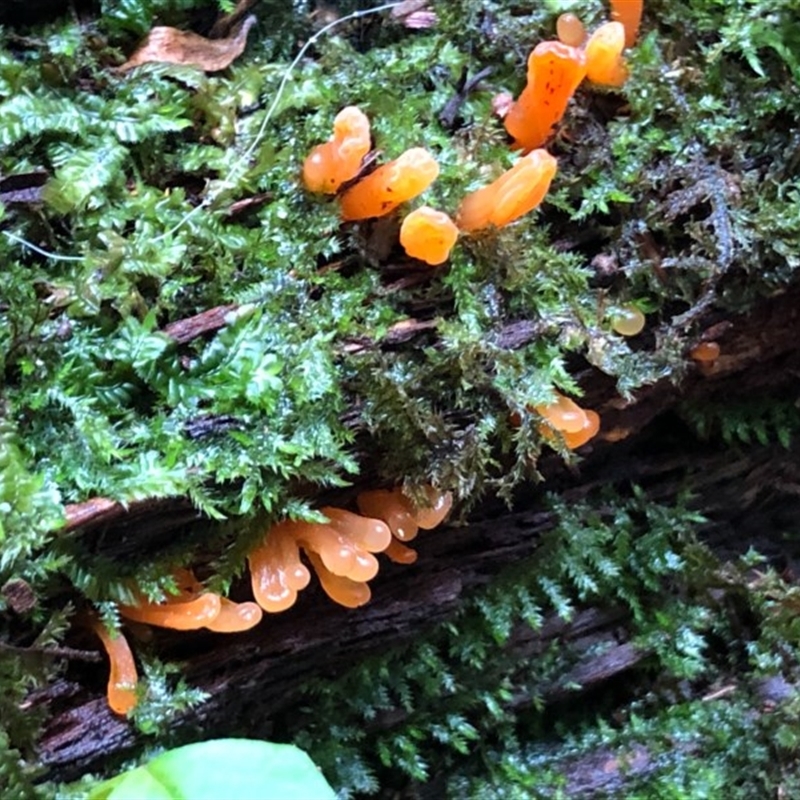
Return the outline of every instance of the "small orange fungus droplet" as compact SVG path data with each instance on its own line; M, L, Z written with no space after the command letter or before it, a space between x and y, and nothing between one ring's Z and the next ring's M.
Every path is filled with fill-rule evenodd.
M718 343L714 342L702 342L693 348L689 354L690 358L698 362L706 364L713 362L719 357L721 351Z
M557 169L557 160L543 149L537 149L524 156L510 169L489 185L467 195L462 201L456 221L462 231L474 232L490 226L501 227L517 219L540 205L549 188Z
M331 507L324 507L320 510L329 520L329 525L341 534L346 536L362 549L369 552L381 552L388 547L392 539L391 531L384 521L363 516L342 509Z
M573 47L580 47L583 43L586 37L586 33L584 25L578 16L572 13L564 13L559 16L556 23L556 30L558 38L563 44Z
M624 39L626 47L632 47L636 41L643 11L643 0L610 0L611 12L611 19L620 23L624 26Z
M91 627L100 639L109 659L110 665L109 681L107 687L107 699L110 709L118 714L124 715L131 711L136 705L136 689L138 681L138 676L132 652L124 635L120 632L113 636L109 632L104 624L99 619L92 619Z
M621 22L609 22L600 26L590 37L585 47L586 61L586 77L593 83L617 88L623 86L628 76L628 69L621 54L625 44L625 30Z
M586 73L586 58L582 50L556 41L546 41L536 46L529 57L527 73L527 84L516 102L509 111L504 120L506 129L515 141L515 147L528 151L542 146L551 135L555 126L562 119L569 101Z
M309 191L330 194L335 193L341 184L357 176L363 158L370 150L371 142L369 120L357 107L350 106L343 109L335 118L333 137L329 141L315 147L306 159L303 166L303 183Z
M439 174L439 166L433 156L423 148L411 148L397 159L379 167L344 192L341 197L341 214L344 221L354 221L383 216L389 213L402 203L415 197L425 190Z
M458 228L446 213L435 210L427 206L422 206L406 216L401 225L399 237L401 244L408 255L433 266L444 263L449 256L450 252L458 237Z
M622 336L634 336L638 334L643 330L646 321L645 316L636 306L627 305L614 308L611 312L611 328Z
M205 593L187 600L181 599L159 603L151 603L143 599L135 605L119 605L121 615L134 621L177 630L193 630L208 626L219 615L221 607L221 597L212 593Z

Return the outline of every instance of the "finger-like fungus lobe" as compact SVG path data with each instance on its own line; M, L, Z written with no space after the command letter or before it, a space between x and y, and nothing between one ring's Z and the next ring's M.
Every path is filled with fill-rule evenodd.
M625 38L625 47L632 47L636 41L643 11L643 0L610 0L611 12L611 16L612 20L619 22L624 26Z
M303 165L303 181L306 188L313 192L331 194L335 193L343 183L355 177L358 173L364 156L369 152L371 144L370 125L367 116L355 106L348 106L338 113L334 121L333 137L328 141L313 148Z
M136 691L138 680L138 676L132 652L124 635L120 631L113 637L109 632L104 624L98 619L94 618L91 622L91 627L101 641L109 659L110 665L110 670L107 688L107 702L112 711L122 715L126 714L134 708L137 702Z
M563 44L574 47L578 47L582 46L586 37L586 33L585 28L580 18L573 13L564 13L557 18L556 27L557 37Z
M617 88L623 86L628 76L628 69L622 56L622 52L625 46L625 30L621 22L609 22L602 25L592 33L585 47L586 61L586 78L593 83Z
M491 184L468 195L462 201L457 218L457 224L462 231L475 232L491 225L501 227L517 219L537 207L541 203L549 188L557 168L557 160L543 149L537 149L524 156L512 167Z
M458 237L458 228L447 214L423 205L406 216L401 225L400 232L400 242L407 254L433 266L444 263L449 256L450 252Z
M536 46L529 57L527 73L527 85L504 119L506 129L515 141L515 147L528 151L540 147L545 143L564 114L568 103L586 73L586 58L582 50L558 41L545 41Z
M389 213L402 203L415 197L425 190L439 174L439 166L433 156L423 148L411 148L395 160L383 165L348 189L341 195L341 216L346 221L354 221L383 216Z

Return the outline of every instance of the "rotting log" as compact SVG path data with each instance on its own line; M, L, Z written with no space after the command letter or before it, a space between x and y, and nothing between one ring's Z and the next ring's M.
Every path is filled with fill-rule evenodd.
M800 496L800 461L797 448L787 450L777 445L734 448L699 441L676 413L677 404L688 397L697 402L793 391L800 366L799 289L763 299L747 317L709 319L707 327L723 325L723 353L714 369L703 374L692 366L680 388L665 381L639 391L634 404L620 404L609 378L584 365L579 377L587 393L587 404L601 410L607 439L585 449L578 469L569 469L554 455L539 464L547 483L519 490L513 512L491 497L479 507L464 526L446 526L420 539L420 560L412 567L387 566L373 583L373 602L359 610L346 610L327 601L316 588L305 592L292 610L268 619L252 631L227 638L211 633L154 632L155 647L161 658L179 663L188 681L210 693L210 700L175 724L215 730L219 736L256 717L267 721L260 731L268 733L270 719L280 721L303 703L302 685L311 678L336 675L362 658L407 641L454 613L465 596L487 583L506 566L534 555L540 535L554 523L543 501L544 490L555 492L567 502L577 502L603 485L638 483L653 500L670 501L689 483L708 522L703 531L704 540L724 559L755 547L779 566L792 566L797 555L770 536L773 518L796 514ZM105 668L75 660L70 662L63 678L27 699L32 708L47 706L50 716L39 742L39 758L54 779L69 780L132 752L140 742L131 725L109 712L104 699ZM569 623L549 616L540 631L518 629L507 645L524 657L534 656L553 641L568 644L576 653L576 670L542 692L545 703L564 700L566 685L577 680L588 691L631 669L646 655L627 642L626 615L618 609L582 609ZM191 520L194 512L183 500L111 508L98 506L97 516L82 516L74 527L82 534L120 533L107 539L121 541L127 553L143 538L151 546ZM606 642L606 657L581 660L581 653ZM523 325L509 334L509 347L518 344ZM646 763L646 753L640 753L636 763Z

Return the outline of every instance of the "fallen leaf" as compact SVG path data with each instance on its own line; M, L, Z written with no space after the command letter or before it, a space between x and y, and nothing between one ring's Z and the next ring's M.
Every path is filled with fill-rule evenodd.
M208 72L218 71L227 68L244 50L250 28L257 22L255 16L251 15L228 37L219 39L208 39L192 32L164 26L155 27L151 30L142 43L126 62L116 69L122 73L147 62L163 62L196 66Z

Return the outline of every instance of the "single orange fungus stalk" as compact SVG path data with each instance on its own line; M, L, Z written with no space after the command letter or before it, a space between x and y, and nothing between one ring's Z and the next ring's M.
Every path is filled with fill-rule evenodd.
M391 543L384 552L385 554L392 562L407 565L417 562L418 555L416 551L406 546L393 537Z
M585 427L586 416L584 411L577 403L563 395L556 393L556 401L550 404L535 406L534 410L539 414L556 430L567 433L577 433Z
M557 18L556 25L556 29L557 37L563 44L574 47L579 47L583 45L586 37L586 33L585 28L580 18L573 13L564 13Z
M641 21L643 10L643 0L610 0L611 12L611 19L620 23L624 26L625 34L625 47L632 47L635 43Z
M355 177L360 169L363 157L369 152L371 144L369 119L356 107L348 106L337 115L334 121L334 130L332 139L312 149L303 166L303 181L306 188L312 192L332 194L336 192L342 183Z
M91 626L101 641L109 659L110 665L109 681L107 687L107 699L110 709L118 714L125 715L136 706L136 689L138 681L138 675L130 647L124 635L119 631L113 638L104 624L99 619L92 619Z
M180 630L193 630L208 626L219 615L221 607L221 597L212 593L204 593L186 600L182 599L160 603L151 603L143 598L135 605L119 605L120 614L131 620L156 626Z
M515 141L514 146L526 152L542 146L550 136L556 124L562 119L569 101L586 73L586 58L583 51L558 41L545 41L536 46L529 57L527 73L527 85L506 116L504 122L506 129Z
M427 206L423 206L409 213L402 222L399 235L401 244L408 255L433 266L444 263L449 256L450 252L458 237L458 228L446 213L435 210Z
M441 492L430 485L424 488L428 502L428 506L424 507L418 507L416 510L416 518L419 528L426 530L432 529L438 526L445 518L452 508L453 498L451 492Z
M557 168L557 160L543 149L537 149L524 156L510 169L489 185L466 196L462 202L457 217L457 224L463 232L475 232L491 225L501 227L517 219L537 207L541 203L549 188Z
M433 156L423 148L412 148L393 161L381 166L341 194L341 214L344 221L354 221L383 216L389 213L402 203L415 197L425 190L439 174L439 167Z
M609 22L602 25L592 33L585 47L586 61L586 78L593 83L617 88L623 86L628 76L628 69L621 54L625 46L625 30L621 22Z

